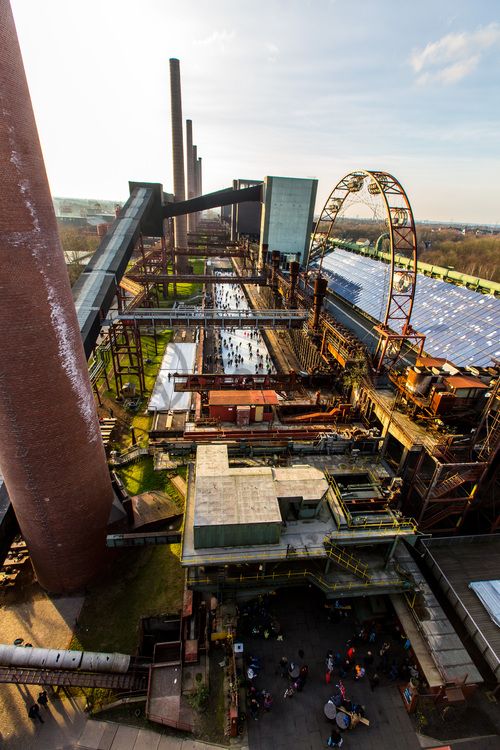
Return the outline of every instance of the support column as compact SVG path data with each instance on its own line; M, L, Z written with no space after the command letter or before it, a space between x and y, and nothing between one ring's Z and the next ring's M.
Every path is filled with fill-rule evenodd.
M391 545L387 556L385 562L385 566L383 567L387 568L393 558L399 541L399 537L395 537L395 538Z
M11 501L40 585L53 593L66 593L82 589L101 569L106 554L105 537L113 494L78 322L58 233L55 216L14 22L8 0L0 0L0 165L2 200L0 217L0 465Z

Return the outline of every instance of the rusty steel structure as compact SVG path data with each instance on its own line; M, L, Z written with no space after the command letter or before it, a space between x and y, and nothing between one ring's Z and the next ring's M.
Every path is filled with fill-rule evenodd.
M175 392L203 392L213 390L264 390L291 391L301 389L301 378L294 372L286 374L280 374L274 373L262 375L255 374L237 375L202 373L193 375L178 373L173 373L174 383Z
M388 172L359 170L348 174L339 181L330 194L322 210L310 248L308 263L319 261L319 270L320 274L324 257L331 249L335 224L347 204L347 199L365 188L371 196L378 196L385 212L385 218L390 248L390 278L384 318L375 329L379 335L379 341L374 359L376 372L380 372L384 367L393 368L400 357L404 344L412 344L422 353L425 337L414 330L410 323L415 294L417 274L417 242L414 218L410 203L405 191L397 179ZM395 258L396 254L410 259L411 263L403 270L396 265ZM321 232L319 228L326 226L326 232Z
M2 210L0 214L0 349L2 356L0 383L0 465L22 534L27 543L38 581L46 589L57 594L82 589L99 571L104 560L107 522L113 498L113 492L97 418L81 335L58 233L56 221L13 17L8 0L0 0L0 86L2 101L0 112L0 169L2 176Z

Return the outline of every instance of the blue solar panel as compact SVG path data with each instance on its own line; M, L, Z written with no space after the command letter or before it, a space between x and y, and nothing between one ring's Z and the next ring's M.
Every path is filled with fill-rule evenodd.
M492 357L500 358L500 300L443 281L418 274L416 293L411 323L415 329L426 335L425 351L434 356L446 357L459 366L471 365L484 366L492 364ZM330 277L329 287L336 293L374 318L380 320L384 317L390 273L390 265L340 249L336 249L333 253L323 259L323 271Z

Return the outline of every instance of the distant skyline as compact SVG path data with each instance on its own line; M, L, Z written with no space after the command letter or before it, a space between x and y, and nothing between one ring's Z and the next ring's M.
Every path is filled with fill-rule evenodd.
M500 224L500 93L500 5L493 0L422 0L418 4L387 0L255 0L251 5L215 0L208 4L197 1L131 0L11 0L52 192L56 196L126 200L129 180L161 182L166 192L173 192L170 124L169 57L180 58L184 119L193 119L194 141L203 160L203 188L205 193L229 186L233 178L261 179L267 175L319 178L316 213L343 174L361 168L391 171L406 188L417 220Z

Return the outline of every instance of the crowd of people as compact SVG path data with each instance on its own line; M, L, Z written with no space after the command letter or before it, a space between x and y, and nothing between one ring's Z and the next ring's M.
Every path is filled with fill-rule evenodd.
M411 644L395 619L392 623L366 622L354 628L351 636L341 648L329 649L325 656L323 678L326 684L331 686L331 694L324 708L324 716L334 725L325 743L330 747L342 747L344 743L343 730L355 728L358 723L369 724L365 714L365 706L355 696L358 684L364 680L373 692L377 689L382 679L393 682L419 678L419 670L412 657ZM287 642L284 633L272 614L272 597L268 595L247 603L239 613L239 623L243 635L272 637ZM311 678L304 651L299 648L297 657L282 656L276 665L275 674L285 681L283 688L273 687L278 702L299 699L298 694L302 693ZM246 673L249 715L254 722L272 710L275 700L269 689L269 677L265 687L260 687L265 681L260 657L253 655L246 659ZM337 608L333 603L329 619L337 622L352 614L352 609L340 603ZM317 660L313 675L317 669Z
M220 329L219 335L214 347L214 353L209 355L208 364L229 374L244 374L253 372L257 374L271 374L273 370L273 365L263 338L258 329L242 330L233 327ZM246 298L239 284L216 285L214 291L214 299L216 307L223 310L236 309L247 310Z

